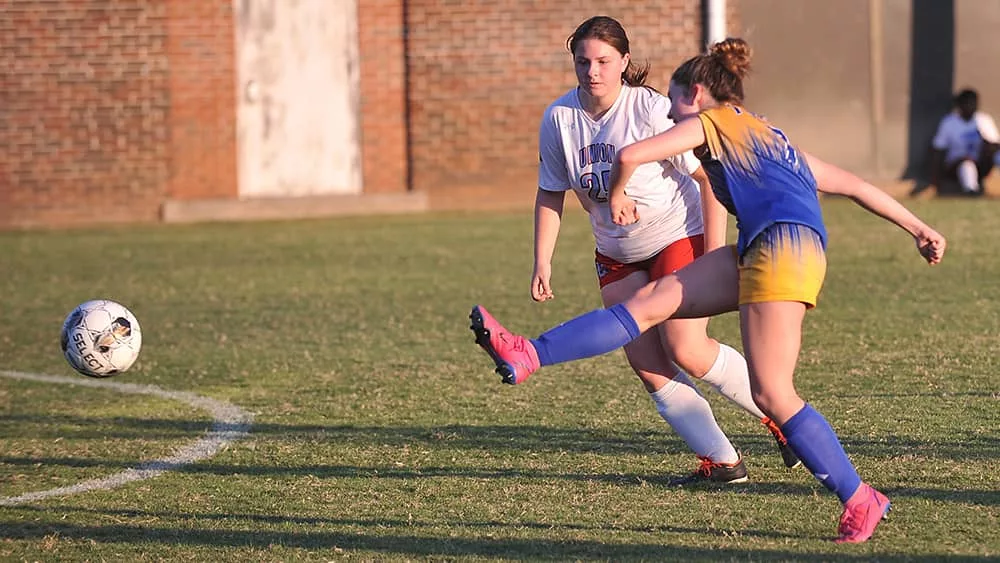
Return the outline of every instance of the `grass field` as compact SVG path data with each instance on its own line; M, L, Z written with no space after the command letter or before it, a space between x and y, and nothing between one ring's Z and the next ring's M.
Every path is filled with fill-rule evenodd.
M659 417L620 353L545 369L521 387L502 386L466 326L469 307L481 301L515 330L532 333L597 306L589 224L580 212L567 214L555 264L555 301L538 306L528 296L531 256L531 212L489 216L456 214L277 223L162 226L0 234L0 370L72 376L57 347L63 316L79 302L95 297L114 298L132 307L144 329L144 350L134 370L113 379L228 400L255 415L250 435L216 455L151 480L0 509L0 560L254 561L487 560L988 561L1000 557L1000 259L1000 205L987 201L939 200L911 204L949 237L949 253L939 268L923 265L908 236L844 201L826 201L830 271L819 308L808 315L798 383L801 393L829 417L863 476L892 497L895 510L870 543L851 547L832 544L840 505L803 470L785 470L764 428L706 389L721 425L745 455L752 482L737 486L667 487L666 481L693 470L696 461ZM0 498L61 487L161 458L205 434L213 422L205 412L168 399L0 377ZM715 318L709 330L720 339L738 346L736 316Z

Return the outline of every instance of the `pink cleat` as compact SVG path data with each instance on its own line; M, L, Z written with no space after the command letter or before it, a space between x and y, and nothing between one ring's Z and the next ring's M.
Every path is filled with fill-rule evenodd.
M860 543L868 540L881 520L887 519L891 504L887 497L866 483L862 483L861 487L845 504L838 529L839 537L833 541L837 543Z
M473 307L470 317L472 323L470 327L475 333L476 343L486 351L496 364L496 372L501 375L503 383L514 385L522 383L535 371L540 367L536 350L530 341L522 336L512 334L502 326L482 307L477 305Z

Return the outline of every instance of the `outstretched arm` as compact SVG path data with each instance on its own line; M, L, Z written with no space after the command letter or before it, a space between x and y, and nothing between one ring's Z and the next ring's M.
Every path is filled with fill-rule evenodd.
M642 164L663 160L699 146L705 142L705 134L699 118L688 118L666 131L649 138L624 147L617 151L610 175L609 201L612 219L616 224L625 225L638 221L634 201L626 196L625 187L635 170Z
M807 153L805 156L816 180L820 191L848 197L869 211L899 226L913 236L919 252L931 265L941 262L946 246L946 239L930 227L888 194L851 173L823 161Z

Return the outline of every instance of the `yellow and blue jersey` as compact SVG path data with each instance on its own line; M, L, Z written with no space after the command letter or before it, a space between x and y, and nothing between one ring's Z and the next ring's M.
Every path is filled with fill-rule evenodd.
M737 220L738 233L737 250L741 257L754 239L770 226L777 223L800 224L813 229L819 236L825 250L826 235L814 177L804 157L788 140L784 133L744 108L731 105L723 105L700 113L699 118L705 131L707 151L696 151L710 179L715 196Z

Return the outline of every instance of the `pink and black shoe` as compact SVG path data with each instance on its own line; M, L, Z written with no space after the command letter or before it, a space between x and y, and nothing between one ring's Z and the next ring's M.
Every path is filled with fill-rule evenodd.
M496 372L501 375L503 383L514 385L522 383L534 372L540 367L536 350L530 341L522 336L514 334L508 331L482 307L478 305L473 307L470 317L471 323L471 328L475 334L476 343L489 355L496 365Z

